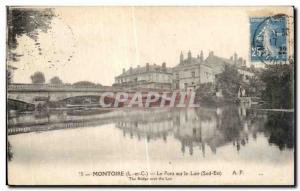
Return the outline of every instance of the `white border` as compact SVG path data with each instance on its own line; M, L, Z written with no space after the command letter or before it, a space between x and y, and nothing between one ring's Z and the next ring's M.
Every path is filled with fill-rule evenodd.
M0 39L1 43L0 48L0 56L1 60L0 71L0 98L3 104L3 107L0 107L1 124L0 139L1 148L0 169L0 190L5 190L14 189L16 188L10 188L6 186L6 159L5 150L6 152L5 143L6 138L5 131L6 128L5 123L6 119L5 118L5 107L6 103L5 96L6 91L5 88L5 56L6 48L5 50L6 34L6 6L11 5L16 5L20 6L24 5L37 6L79 6L83 5L86 6L107 5L111 6L116 5L122 6L127 5L150 6L164 6L168 5L175 6L191 6L195 5L200 6L251 6L268 5L272 6L293 5L298 9L296 19L297 17L297 22L296 26L300 25L299 24L299 18L298 14L300 5L300 0L264 0L250 0L246 1L236 0L226 0L228 1L217 0L213 1L209 0L202 0L200 3L196 0L187 0L183 1L177 0L153 0L149 1L143 0L127 0L123 1L119 0L73 0L22 0L2 0L0 3ZM75 188L82 190L88 189L95 190L100 188ZM299 65L297 68L297 82L300 70ZM49 188L39 188L37 189L49 190L54 188L47 187ZM297 90L297 95L299 95L299 83L297 83ZM66 190L70 188L56 188L56 190ZM38 188L28 188L25 190L33 190ZM300 119L298 111L297 113L297 119ZM296 131L298 132L297 136L299 139L299 129ZM299 56L299 47L296 55ZM164 188L156 189L157 190L161 190ZM298 45L298 37L296 42ZM179 187L174 189L180 189ZM260 189L266 189L265 187ZM104 187L103 189L108 189ZM296 181L299 183L299 180ZM119 190L120 188L116 188Z

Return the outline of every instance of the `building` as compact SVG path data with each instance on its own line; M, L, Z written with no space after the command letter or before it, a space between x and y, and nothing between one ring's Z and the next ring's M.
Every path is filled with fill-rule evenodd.
M253 74L246 66L246 61L242 57L238 57L236 53L229 59L220 57L215 55L213 51L210 51L208 57L204 60L203 56L203 52L197 55L197 57L192 57L192 53L189 51L186 59L181 51L179 64L173 68L173 89L178 89L187 91L188 90L193 90L199 88L201 84L210 83L214 83L216 79L217 74L222 73L226 64L234 64L238 67L238 72L242 75L244 80L247 81L254 76L254 72Z
M250 68L243 67L239 67L238 70L238 71L242 76L244 82L249 82L251 78L252 79L255 78L255 73L250 70Z
M233 57L231 57L232 62L237 66L238 70L238 71L242 76L244 82L250 82L248 81L252 78L255 78L255 73L250 69L252 68L247 67L246 64L246 59L245 61L242 57L238 57L238 56L235 52Z
M190 90L199 88L200 84L209 83L214 83L215 81L216 74L222 72L222 68L224 64L219 64L224 62L222 61L224 60L216 59L213 52L210 52L208 57L204 60L203 56L203 52L197 55L197 57L192 57L192 53L189 51L186 59L185 60L182 52L180 56L180 61L178 65L173 68L173 88L183 90Z
M155 64L151 65L148 63L143 67L139 66L135 68L131 68L128 70L123 69L123 73L115 78L115 82L114 86L117 86L131 88L160 89L169 90L171 89L185 91L194 90L199 88L201 84L205 84L210 83L214 84L216 79L217 75L223 72L226 64L233 64L237 66L238 72L242 75L245 82L249 82L249 79L254 77L255 75L250 69L246 67L246 61L242 57L238 57L236 53L229 59L220 57L215 55L213 51L210 51L208 57L204 59L202 50L196 57L193 57L191 51L189 51L185 59L181 51L179 62L175 67L171 68L167 68L165 62L161 65L157 65Z
M114 86L119 86L127 88L140 88L155 89L159 89L170 90L172 86L172 69L166 67L166 63L162 63L162 65L157 65L155 64L151 65L148 63L143 67L138 66L135 68L130 67L130 69L126 71L127 70L123 69L123 73L115 78L115 82Z

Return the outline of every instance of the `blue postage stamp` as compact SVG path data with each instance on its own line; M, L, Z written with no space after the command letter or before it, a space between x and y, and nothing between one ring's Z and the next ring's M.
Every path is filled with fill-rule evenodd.
M256 62L260 61L265 63L266 62L277 62L286 61L288 57L287 52L287 36L288 30L286 24L287 20L285 15L278 15L271 17L254 17L250 18L251 48L251 61Z

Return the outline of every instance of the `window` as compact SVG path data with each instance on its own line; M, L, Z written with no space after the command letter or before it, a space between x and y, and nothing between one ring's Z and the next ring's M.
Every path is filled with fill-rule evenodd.
M179 73L176 73L176 79L179 79Z
M191 74L194 79L195 76L195 71L192 71Z

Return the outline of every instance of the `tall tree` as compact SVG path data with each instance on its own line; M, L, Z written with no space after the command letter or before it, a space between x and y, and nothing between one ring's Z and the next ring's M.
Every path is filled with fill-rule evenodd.
M293 61L289 63L291 64L279 64L267 65L265 70L263 71L261 75L261 79L264 84L265 88L262 92L262 96L263 100L268 101L271 105L269 106L276 108L293 108L294 100L294 63Z
M45 83L45 77L43 73L38 71L39 72L35 72L33 75L32 74L30 78L31 78L33 84L41 84Z
M221 89L223 94L225 98L236 98L238 94L238 91L241 84L242 86L242 77L239 73L236 66L227 64L224 68L224 71L218 75L216 81L217 89Z

